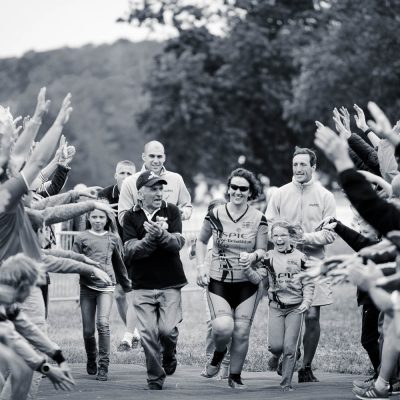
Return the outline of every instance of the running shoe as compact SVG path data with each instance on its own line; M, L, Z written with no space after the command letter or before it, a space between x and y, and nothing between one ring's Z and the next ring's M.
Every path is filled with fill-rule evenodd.
M235 377L229 376L228 381L229 388L230 387L234 389L246 389L247 387L243 382L240 376L239 377Z
M131 350L132 348L131 344L128 342L123 340L118 346L117 349L118 352L126 352Z
M400 394L400 381L396 381L396 382L390 384L389 392L389 396L393 395L397 395Z
M131 345L131 349L135 349L139 348L140 344L141 344L140 339L140 337L134 336L133 335Z
M298 381L299 383L312 382L319 382L319 381L315 376L312 371L311 366L307 366L303 368L301 368L298 372Z
M279 357L273 355L268 359L267 364L270 371L277 371L277 370L279 363Z
M220 380L228 379L229 375L230 367L229 365L224 365L224 363L221 367L219 374L217 379Z
M86 366L87 372L90 375L96 375L97 373L97 365L96 361L88 361Z
M281 390L284 392L291 392L295 390L291 385L287 385L289 386L281 386Z
M227 349L226 348L224 352L220 352L214 351L214 354L211 360L207 362L207 363L204 369L201 373L201 376L208 378L216 377L215 376L219 373L223 359L227 351Z
M375 376L377 375L374 375L370 376L365 379L357 379L353 381L353 386L364 390L370 387L375 381L377 377Z
M173 375L176 370L177 366L176 349L172 355L173 356L163 356L162 367L163 365L164 370L167 375Z
M382 391L378 391L373 384L370 388L368 388L361 393L357 392L353 389L353 393L357 396L356 397L362 400L374 399L377 400L384 400L389 398L388 390Z
M97 374L96 380L101 381L107 381L108 379L108 373L107 369L103 368L100 367Z

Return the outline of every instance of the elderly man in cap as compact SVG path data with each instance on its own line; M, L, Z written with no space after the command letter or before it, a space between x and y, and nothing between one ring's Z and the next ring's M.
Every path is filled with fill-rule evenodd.
M148 170L140 174L136 182L138 202L135 206L125 213L123 223L123 237L125 244L125 261L134 289L133 301L137 317L142 345L145 352L149 389L156 390L161 390L166 376L174 373L177 365L176 352L176 347L178 336L177 324L182 320L181 289L187 283L179 253L184 244L182 232L181 212L176 205L163 201L163 186L168 184L163 178Z

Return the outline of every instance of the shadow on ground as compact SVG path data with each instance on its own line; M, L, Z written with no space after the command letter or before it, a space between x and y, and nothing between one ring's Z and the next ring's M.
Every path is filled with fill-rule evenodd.
M274 372L244 372L242 376L247 386L246 390L234 390L229 388L226 380L207 379L201 377L199 368L189 367L179 365L175 374L166 380L163 391L151 391L147 389L146 380L146 372L143 366L124 364L110 365L109 380L105 382L96 381L94 376L87 376L84 364L73 364L71 366L76 383L76 389L72 392L66 392L56 391L48 379L43 379L37 400L49 399L90 400L100 399L137 400L154 398L161 399L203 399L215 397L219 399L233 399L231 398L270 400L279 399L314 400L337 399L345 400L355 398L351 391L352 381L357 376L351 375L315 372L321 382L297 384L297 373L295 373L293 385L296 391L284 394L280 389L279 384L280 378Z

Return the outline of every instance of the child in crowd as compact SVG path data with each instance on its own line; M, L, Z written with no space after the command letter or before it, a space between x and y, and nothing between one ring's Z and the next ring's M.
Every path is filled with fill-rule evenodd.
M271 239L275 249L267 252L263 262L268 272L268 289L269 307L268 334L268 348L272 355L268 364L272 370L277 370L280 358L283 353L281 389L285 391L293 391L291 383L296 360L296 356L301 336L301 330L304 314L310 307L313 299L314 287L313 283L304 284L295 278L295 275L305 269L305 255L294 247L301 240L302 232L300 227L290 225L285 221L277 221L271 227Z
M87 219L88 229L77 235L73 246L73 250L86 256L99 263L100 267L109 275L112 281L112 285L106 286L96 278L81 278L80 299L82 318L84 343L87 355L87 374L92 375L98 374L96 380L106 381L108 372L110 348L110 333L109 322L115 284L118 282L126 293L131 290L131 282L128 277L127 272L122 256L122 244L116 230L115 222L104 211L94 210L89 213ZM95 336L95 317L97 311L97 325L99 345L99 357L97 369L97 348Z
M8 366L10 377L4 387L0 387L0 398L23 400L27 398L31 384L34 371L37 371L47 376L54 385L56 389L71 390L74 384L70 371L60 348L47 337L25 314L20 308L20 304L24 302L29 296L33 287L37 284L40 276L45 271L40 271L40 263L20 253L5 260L0 266L0 289L3 293L0 297L0 342L5 343L9 350L8 355L2 351L7 350L2 348L0 354L0 379L3 367ZM44 354L56 361L59 366L48 364Z

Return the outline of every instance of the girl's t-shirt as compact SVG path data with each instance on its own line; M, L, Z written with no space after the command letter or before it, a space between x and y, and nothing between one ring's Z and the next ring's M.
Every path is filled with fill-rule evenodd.
M270 300L278 303L282 303L286 305L302 303L304 301L311 303L313 298L314 284L303 285L301 281L293 278L296 274L306 269L305 263L306 259L305 254L294 248L282 253L276 250L271 250L267 252L263 262L268 272L268 296Z
M112 256L114 251L118 245L118 238L112 233L107 231L99 234L91 230L87 230L78 234L75 238L72 250L85 255L94 261L96 261L100 264L99 267L109 275L113 284L112 286L106 286L100 280L93 278L81 277L80 283L94 290L106 291L110 291L114 290L116 282L112 261Z

